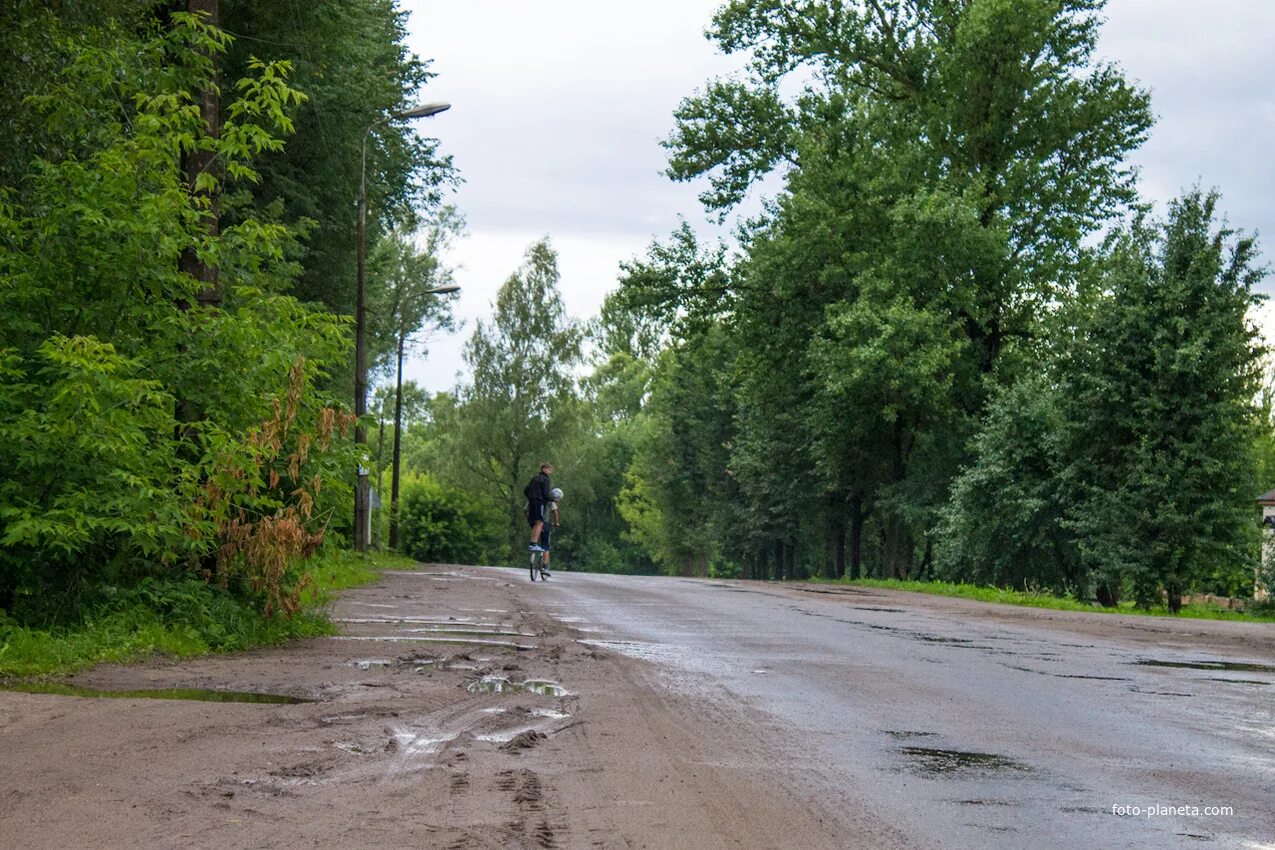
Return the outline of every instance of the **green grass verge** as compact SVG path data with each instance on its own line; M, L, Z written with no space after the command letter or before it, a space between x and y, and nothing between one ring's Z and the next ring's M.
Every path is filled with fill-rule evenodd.
M331 552L315 558L304 569L310 580L303 596L303 611L291 617L279 616L264 619L256 607L199 581L149 582L120 592L117 598L73 628L45 629L23 627L0 616L0 678L23 678L65 674L103 662L132 662L157 653L185 657L278 644L294 638L332 634L336 629L322 609L337 591L374 582L380 569L410 568L415 562L399 556L374 554L365 557L349 552Z
M1163 607L1145 609L1136 607L1131 603L1121 603L1117 608L1105 608L1096 604L1059 596L1042 591L1030 592L936 581L907 581L888 579L865 579L834 581L823 579L811 579L818 582L870 587L976 600L985 602L1056 610L1081 611L1092 613L1179 617L1183 618L1261 622L1275 622L1275 612L1239 612L1208 605L1186 605L1176 616Z

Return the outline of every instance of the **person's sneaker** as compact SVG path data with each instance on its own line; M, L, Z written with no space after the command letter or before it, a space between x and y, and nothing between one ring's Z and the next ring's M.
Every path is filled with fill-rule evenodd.
M530 544L528 547L529 551L534 552L543 552L547 550L537 544Z

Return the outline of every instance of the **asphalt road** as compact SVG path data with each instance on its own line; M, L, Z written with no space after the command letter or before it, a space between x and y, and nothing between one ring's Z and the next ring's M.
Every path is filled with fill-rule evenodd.
M719 752L719 764L766 758L776 783L821 806L827 817L850 825L863 814L895 825L900 846L992 848L1146 847L1275 848L1275 656L1270 625L1188 622L1014 609L900 593L707 581L561 573L548 585L529 585L526 595L600 645L657 664L662 685L702 701L704 711L735 727L740 746Z

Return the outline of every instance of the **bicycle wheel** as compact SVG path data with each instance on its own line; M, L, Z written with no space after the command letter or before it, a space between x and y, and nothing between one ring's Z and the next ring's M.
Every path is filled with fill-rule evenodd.
M535 552L531 552L529 556L529 564L530 578L533 583L536 579L536 575L539 566L538 559L540 553Z

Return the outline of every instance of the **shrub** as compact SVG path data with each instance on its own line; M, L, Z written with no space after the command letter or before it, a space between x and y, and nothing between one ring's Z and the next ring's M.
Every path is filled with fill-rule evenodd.
M464 492L441 484L426 476L409 481L404 490L400 504L400 549L402 553L418 561L449 563L484 563L497 560L503 543L504 517L491 515L477 499Z

